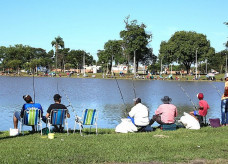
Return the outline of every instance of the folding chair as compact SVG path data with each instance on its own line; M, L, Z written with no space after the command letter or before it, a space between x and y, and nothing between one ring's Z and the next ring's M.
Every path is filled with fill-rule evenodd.
M24 112L23 118L21 118L20 128L20 132L23 131L23 135L24 135L23 126L25 125L30 126L34 126L36 131L40 129L38 127L39 125L41 132L41 136L42 134L42 127L41 118L42 120L41 114L41 110L37 108L33 107L29 108L27 108Z
M91 127L94 126L96 127L96 135L98 134L97 127L97 123L98 111L95 109L85 109L83 112L82 118L81 118L77 116L74 117L76 117L75 119L74 134L75 132L76 127L77 123L79 126L81 136L83 136L82 133L82 128L85 126L90 126L90 133L91 131Z
M68 135L69 134L68 130L67 115L67 109L53 109L53 111L52 109L49 117L47 121L48 126L49 130L50 133L50 127L53 126L58 126L63 125L64 129L66 125L67 131Z

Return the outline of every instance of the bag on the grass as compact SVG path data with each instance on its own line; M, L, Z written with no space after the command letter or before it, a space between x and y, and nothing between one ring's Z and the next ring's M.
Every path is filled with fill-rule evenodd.
M10 132L9 130L10 136L15 136L19 135L18 129L14 129L10 128Z
M215 127L214 128L222 126L220 124L220 119L218 118L212 119L210 118L209 120L211 127Z
M118 125L116 126L115 131L115 132L122 133L135 132L137 131L137 127L133 124L131 120L127 118L125 118L121 119L122 122Z

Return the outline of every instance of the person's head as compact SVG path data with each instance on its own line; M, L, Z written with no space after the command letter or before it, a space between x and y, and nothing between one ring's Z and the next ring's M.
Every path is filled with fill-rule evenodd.
M26 102L27 103L31 103L32 101L32 99L30 95L24 95L23 98Z
M197 96L198 99L201 100L205 97L204 96L203 93L198 93Z
M61 98L62 98L59 94L55 94L54 97L53 97L55 102L61 102Z
M225 73L224 77L225 81L228 81L228 73Z
M141 103L141 98L137 98L133 99L135 105L139 103Z
M165 104L169 104L172 100L169 96L165 96L160 100Z

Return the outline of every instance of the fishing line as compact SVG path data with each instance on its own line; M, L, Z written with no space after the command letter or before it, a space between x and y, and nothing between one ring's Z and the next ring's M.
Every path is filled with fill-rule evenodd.
M132 82L134 93L135 99L136 97L136 92L134 82L133 76L132 78Z
M218 95L221 97L223 95L220 91L214 84L210 83L217 91Z
M124 104L126 109L125 108L126 112L125 110L126 113L124 114L127 114L127 109L126 104L123 97L121 90L119 86L119 84L116 78L115 74L114 72L114 77L118 87L121 97L122 100Z
M188 94L180 84L177 85L182 89L182 90L188 98L196 110L197 110L197 108L193 101L191 99L189 95Z
M69 98L63 88L62 91L63 91L66 98L67 98L69 105L67 107L71 106L70 107L72 108L72 113L73 111L76 115L75 111L76 112Z

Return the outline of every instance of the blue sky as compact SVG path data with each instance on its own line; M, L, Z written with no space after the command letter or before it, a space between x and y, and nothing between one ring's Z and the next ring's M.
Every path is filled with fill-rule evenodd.
M228 40L228 26L222 24L228 20L227 8L228 4L228 0L80 0L1 0L0 3L0 46L8 46L18 44L28 45L33 47L42 48L48 51L52 49L51 42L55 37L60 36L63 38L66 48L84 50L92 55L97 59L97 50L103 49L104 44L109 40L116 40L120 39L119 34L125 27L124 20L126 16L130 15L130 20L136 19L139 23L143 23L147 26L146 31L150 32L153 36L152 41L149 46L153 48L156 56L158 53L161 41L166 41L177 31L183 30L188 31L194 31L205 34L210 41L212 46L218 52L225 49L224 43Z

